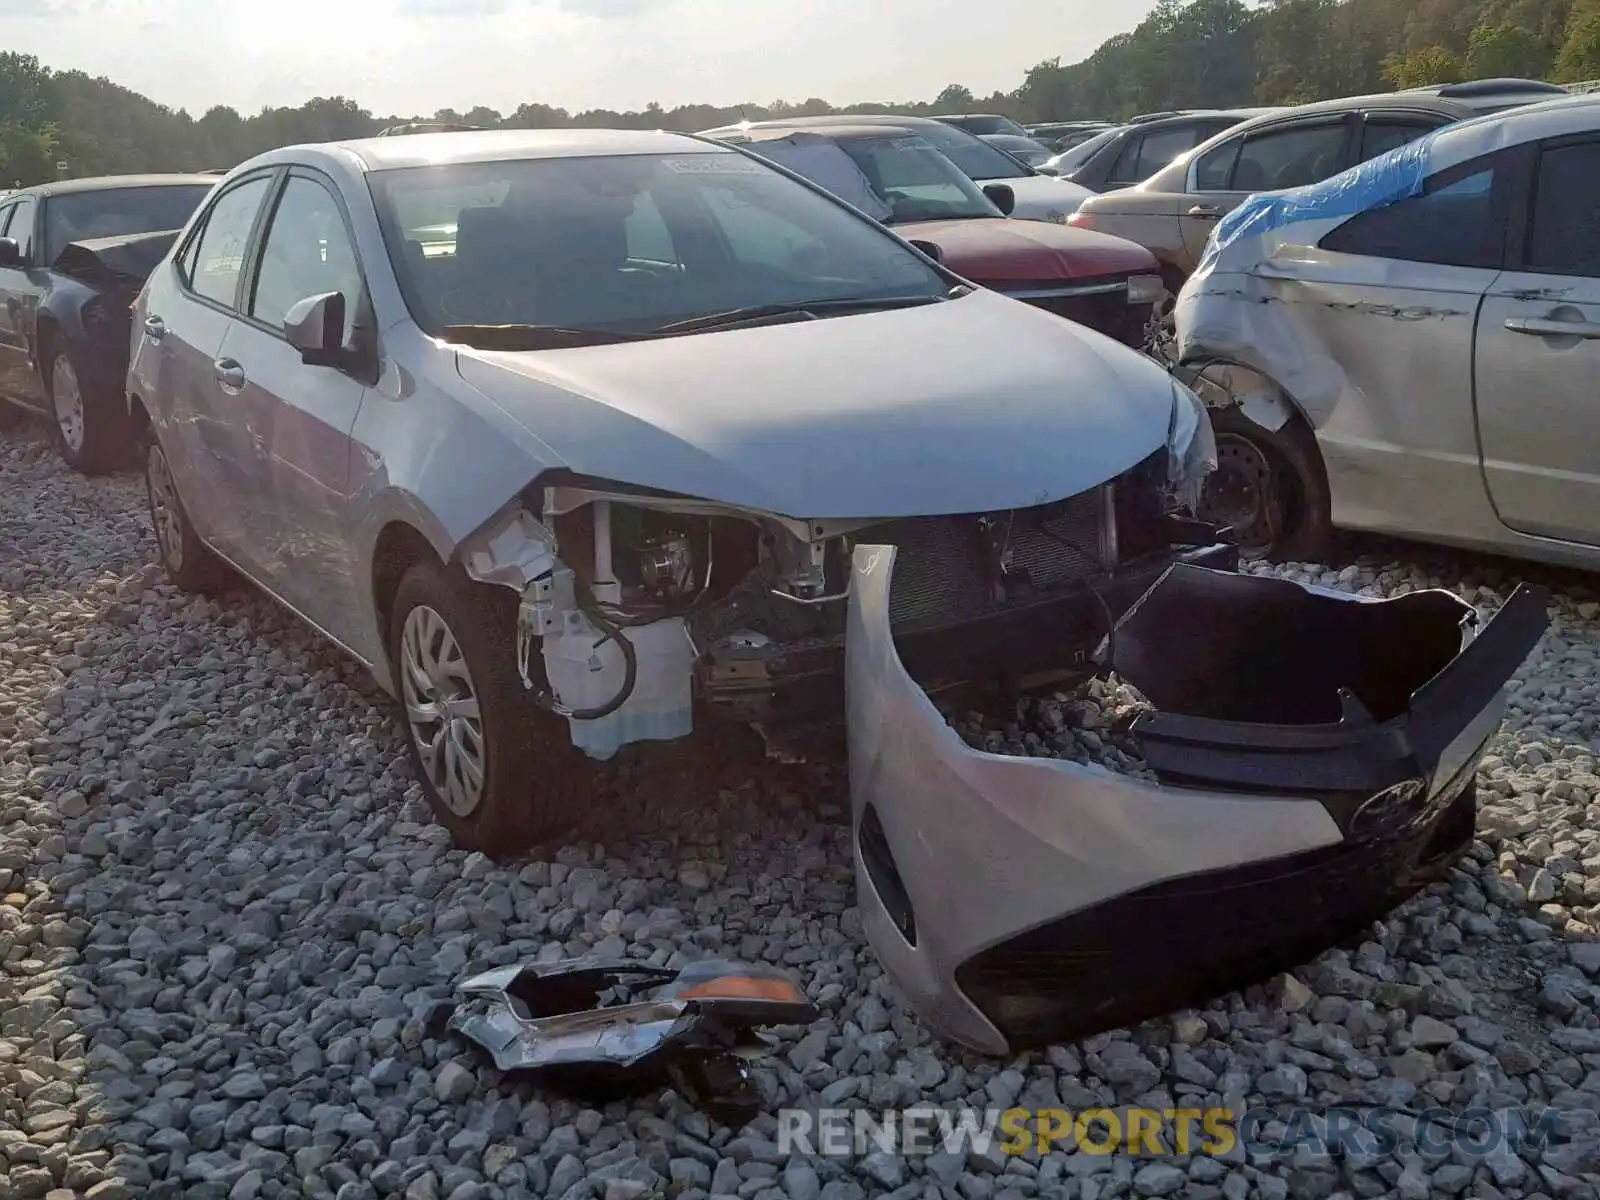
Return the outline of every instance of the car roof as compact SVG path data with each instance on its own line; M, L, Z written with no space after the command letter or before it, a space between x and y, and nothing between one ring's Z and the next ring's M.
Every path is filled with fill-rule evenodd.
M27 196L47 196L130 188L193 185L213 186L217 183L216 177L202 174L138 174L81 178L56 181L13 190L6 198L21 198Z
M898 125L908 129L936 126L954 128L934 118L904 115L874 113L870 114L843 114L823 116L780 118L754 122L742 122L702 131L702 136L717 137L733 133L748 133L755 130L786 128L811 128L848 122L853 125Z
M778 128L751 130L748 139L753 142L761 142L781 140L800 134L834 140L848 140L862 138L880 138L892 137L898 132L903 134L913 132L908 128L877 124L864 125L842 123L835 125L823 125L790 129Z
M969 119L1010 120L1000 114L994 113L957 113L953 114L935 114L933 119L942 120Z
M403 134L328 143L316 143L281 148L259 155L240 167L258 167L284 162L338 161L371 173L417 166L465 164L520 159L612 156L702 152L735 153L732 149L699 136L658 130L566 129L521 130L517 129Z

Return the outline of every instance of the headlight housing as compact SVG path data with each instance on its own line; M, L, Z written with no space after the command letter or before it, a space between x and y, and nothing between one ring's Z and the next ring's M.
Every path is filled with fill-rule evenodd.
M1202 400L1190 389L1176 380L1172 380L1173 406L1167 441L1168 459L1168 482L1175 504L1192 512L1197 508L1206 477L1217 467L1217 448L1208 410Z

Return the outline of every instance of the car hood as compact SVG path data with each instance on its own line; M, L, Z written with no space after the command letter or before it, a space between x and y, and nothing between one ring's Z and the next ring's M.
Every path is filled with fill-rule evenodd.
M465 382L527 432L529 451L577 473L799 518L878 518L996 511L1044 504L1085 491L1120 474L1165 445L1175 401L1171 381L1153 361L1090 330L994 292L980 291L921 307L594 347L516 353L456 348L457 369Z
M1034 175L982 182L1003 184L1011 189L1015 198L1015 204L1010 215L1016 219L1062 222L1086 200L1095 195L1091 190L1055 176Z
M991 286L1015 283L1084 279L1158 271L1158 264L1148 249L1120 237L1043 222L1009 219L975 219L896 223L893 231L905 238L932 242L942 249L945 265L965 278Z

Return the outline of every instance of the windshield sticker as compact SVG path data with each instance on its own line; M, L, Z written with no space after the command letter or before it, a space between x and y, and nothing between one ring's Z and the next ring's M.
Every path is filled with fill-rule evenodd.
M663 160L666 169L675 173L690 174L760 174L762 169L755 162L737 154L712 153L686 158L667 158Z

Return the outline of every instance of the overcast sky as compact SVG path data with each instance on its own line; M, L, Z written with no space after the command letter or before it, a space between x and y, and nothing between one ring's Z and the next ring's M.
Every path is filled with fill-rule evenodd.
M761 0L0 0L0 48L34 54L54 69L81 69L197 115L215 104L229 104L248 114L266 105L296 105L313 96L343 94L381 115L467 109L481 103L505 112L528 100L579 110L600 106L622 110L699 101L726 104L818 96L836 102L931 98L945 83L963 82L979 95L1019 85L1026 69L1049 56L1075 62L1115 33L1132 28L1154 0Z

